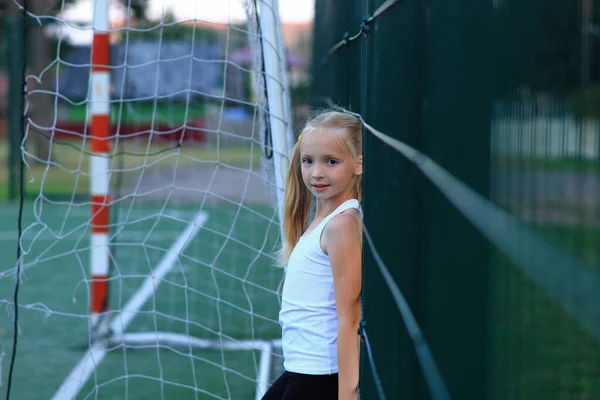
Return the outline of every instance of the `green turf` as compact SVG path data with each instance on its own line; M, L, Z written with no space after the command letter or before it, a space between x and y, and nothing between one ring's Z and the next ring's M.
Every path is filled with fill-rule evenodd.
M120 102L111 105L111 114L123 124L175 124L180 125L187 122L204 118L206 113L205 106L202 102L188 105L181 103L159 102L155 105L154 102L144 102L137 101L133 102ZM66 113L65 118L71 122L84 122L89 118L87 104L81 105L67 105L65 108Z
M192 241L157 291L129 326L127 332L166 331L191 334L201 338L274 339L281 337L276 315L280 304L275 293L282 277L282 270L273 266L272 258L278 227L271 223L273 211L266 208L241 209L231 206L206 207L209 218L205 226ZM87 343L88 276L89 234L84 213L72 209L69 216L65 206L43 204L39 221L33 216L33 203L26 203L24 225L33 228L24 234L23 245L28 252L19 298L19 341L11 398L28 399L49 398L84 354ZM259 355L252 351L226 351L179 348L147 348L119 347L110 351L91 379L82 389L78 398L122 399L161 398L218 398L251 399L255 392ZM137 205L127 221L127 227L112 241L118 264L112 274L110 307L116 311L135 293L151 267L155 267L195 212L189 207L167 208L163 214L156 207ZM10 222L0 227L0 253L3 273L14 266L16 206L0 207L0 218ZM11 318L0 318L0 345L7 354L2 361L2 382L6 382L13 333ZM10 298L14 285L14 275L0 279L1 298ZM6 385L1 385L0 396L5 396ZM2 306L4 316L11 309ZM120 218L127 218L123 210Z
M490 274L489 377L489 398L496 400L522 399L537 400L547 399L568 400L590 400L600 398L600 342L578 326L549 296L541 290L514 265L499 253L493 251ZM600 271L600 228L584 227L580 225L538 226L538 230L556 243L573 252L590 267ZM595 304L586 304L581 307L597 308ZM569 285L568 278L563 284Z

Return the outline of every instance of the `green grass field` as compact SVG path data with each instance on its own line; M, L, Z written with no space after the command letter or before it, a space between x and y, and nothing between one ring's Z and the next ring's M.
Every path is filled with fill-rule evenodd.
M218 205L204 208L209 219L175 264L156 292L142 308L126 332L149 332L162 331L183 333L206 339L278 339L281 333L276 319L279 305L276 293L282 278L282 270L274 267L272 257L279 226L272 223L272 209L257 207L249 209ZM23 235L22 246L27 251L19 298L19 340L11 398L26 399L50 398L84 354L88 343L88 277L89 240L87 208L85 213L76 209L44 203L38 218L34 216L32 202L25 205L24 226L32 227ZM78 398L120 399L125 398L219 398L252 399L256 388L259 354L255 351L228 351L148 346L118 346L110 351L80 392ZM161 210L151 206L137 205L129 215L121 211L121 222L128 225L111 241L117 262L112 273L110 304L112 310L117 313L141 285L142 281L159 262L195 213L194 207L180 207ZM0 228L0 253L3 273L13 269L16 249L16 205L0 206L0 218L8 222ZM4 318L0 318L0 346L7 355L2 359L1 382L6 382L13 335L12 318L5 318L11 309L7 303L1 306ZM9 273L0 280L0 292L3 298L12 298L14 275ZM1 385L0 395L4 396L7 385Z
M489 361L489 398L494 400L523 399L590 400L600 398L600 341L585 331L552 299L514 265L497 251L492 251L490 266ZM539 231L555 243L574 253L590 268L600 271L600 227L546 225L537 227ZM592 314L597 312L598 304L581 304ZM567 276L563 284L570 285Z
M158 102L155 104L151 101L146 102L134 101L131 102L113 103L111 106L111 115L123 124L140 124L151 123L160 124L164 123L169 124L181 124L186 121L204 118L207 111L203 102L188 105L184 103ZM88 118L88 113L87 104L77 105L64 105L64 113L61 117L72 122L85 122Z

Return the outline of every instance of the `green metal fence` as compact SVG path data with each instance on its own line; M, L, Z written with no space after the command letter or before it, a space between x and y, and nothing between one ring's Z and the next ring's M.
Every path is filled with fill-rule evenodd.
M387 135L415 148L476 192L468 194L459 185L436 171L427 176L415 163L365 130L364 223L376 249L414 314L450 394L455 399L600 399L600 101L600 68L597 1L506 0L443 2L410 0L398 1L316 1L313 83L315 108L331 103L360 114L366 122ZM431 372L424 368L404 322L368 244L364 249L363 307L369 346L364 341L360 388L365 398L416 399L438 398L432 390ZM377 378L368 357L368 347L372 352Z

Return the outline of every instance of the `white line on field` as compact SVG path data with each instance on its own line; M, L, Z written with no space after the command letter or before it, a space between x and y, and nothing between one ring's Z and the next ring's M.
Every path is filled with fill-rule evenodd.
M200 211L168 251L152 274L147 277L142 285L125 306L120 313L115 316L111 323L111 330L114 335L121 335L151 294L157 290L165 276L177 261L179 255L186 247L206 221L208 217L206 213ZM106 355L106 347L98 342L90 348L64 381L53 397L52 400L71 400L76 396Z

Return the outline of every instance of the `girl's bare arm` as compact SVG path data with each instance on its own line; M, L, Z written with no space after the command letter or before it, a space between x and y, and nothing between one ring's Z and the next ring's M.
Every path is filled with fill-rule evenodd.
M336 304L338 316L338 336L337 340L338 360L339 399L357 399L358 395L357 389L359 377L360 338L357 331L361 316L360 297L362 274L362 226L360 218L351 211L338 215L327 224L322 237L322 244L331 261L334 281Z

